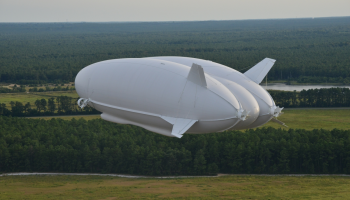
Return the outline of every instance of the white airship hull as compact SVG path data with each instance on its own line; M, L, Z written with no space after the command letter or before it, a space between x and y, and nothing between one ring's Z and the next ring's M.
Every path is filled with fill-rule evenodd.
M174 57L154 57L156 58L118 59L104 61L87 66L78 73L75 82L77 92L82 99L78 102L82 107L87 104L102 112L102 119L116 123L136 125L157 133L172 137L181 137L185 132L198 134L223 131L233 129L244 129L262 125L272 118L276 107L270 95L258 85L240 73L227 67L208 61L190 58Z
M228 80L242 87L233 86L236 88L235 91L231 90L239 100L240 98L240 102L245 103L253 108L246 107L246 111L250 111L249 118L256 118L253 123L246 125L253 119L246 121L242 121L230 130L238 130L250 128L255 128L261 126L271 120L274 115L278 116L279 113L273 113L276 107L275 103L269 93L263 88L259 84L273 65L275 60L266 58L257 65L263 64L262 70L257 69L260 73L257 81L255 82L243 74L233 69L228 67L211 61L193 58L183 57L153 57L157 59L170 61L185 65L190 66L194 63L201 65L206 73L216 78L217 77L226 87L231 88L227 83ZM238 94L238 89L240 92L246 94ZM265 74L262 77L261 74ZM246 101L250 101L249 103ZM273 110L271 113L271 109Z

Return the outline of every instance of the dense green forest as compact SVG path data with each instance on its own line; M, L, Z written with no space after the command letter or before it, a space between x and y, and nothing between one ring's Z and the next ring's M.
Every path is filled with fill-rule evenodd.
M320 89L315 89L303 90L299 92L293 91L295 92L285 91L276 91L270 90L269 92L272 97L277 105L281 107L289 108L294 107L350 107L350 88L322 88Z
M318 89L302 90L301 92L279 91L269 91L276 104L281 107L287 108L296 107L350 107L350 88L325 88L323 89ZM76 103L79 98L75 98L64 96L57 96L56 98L52 97L48 99L37 99L34 106L29 103L14 101L10 102L10 109L5 104L0 102L0 115L7 116L15 116L19 117L24 116L35 116L64 115L87 114L99 114L100 112L91 107L88 106L81 110Z
M132 23L0 23L0 82L8 82L22 84L40 84L48 82L55 83L73 81L79 70L88 65L102 60L120 58L156 56L181 56L201 58L220 63L239 70L244 71L266 57L275 58L277 62L268 75L269 80L294 80L300 82L333 82L350 84L350 17L341 17L339 18L290 19L262 20L212 21L194 22L154 22Z
M233 131L200 135L193 135L185 134L181 139L165 137L135 126L110 123L99 119L87 121L83 119L69 121L55 118L48 120L0 117L0 172L36 171L41 172L92 172L158 175L197 175L223 173L340 173L350 173L350 130L315 130L311 131L301 130L286 130L270 128L251 130L245 132Z

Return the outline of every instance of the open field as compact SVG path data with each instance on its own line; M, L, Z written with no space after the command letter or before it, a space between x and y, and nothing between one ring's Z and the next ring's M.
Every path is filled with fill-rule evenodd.
M350 109L344 110L334 109L297 109L295 110L285 110L283 115L278 118L279 120L284 122L289 128L298 129L304 129L308 130L319 129L324 129L331 130L335 128L340 129L350 129ZM84 118L85 120L98 119L100 118L100 115L80 115L78 116L65 116L43 117L32 117L35 118L40 118L48 120L52 118L61 118L66 120L70 120L73 118L79 119L80 118ZM289 129L273 122L269 122L262 127L269 127Z
M75 98L78 98L78 94L74 91L53 91L51 92L43 92L23 93L4 93L0 94L0 103L5 103L9 108L11 100L12 101L18 101L24 103L24 104L30 101L31 105L36 105L34 104L37 99L43 99L41 98L47 99L52 97L63 96L67 96Z
M335 128L340 129L350 129L350 109L343 110L333 109L326 110L322 109L297 109L295 110L285 110L283 115L282 115L277 119L287 124L288 128L282 126L278 124L273 122L269 122L262 127L270 126L276 128L281 128L286 129L290 128L297 129L305 129L309 130L318 129L326 129L331 130Z
M308 176L302 177L274 176L225 176L209 178L190 178L168 179L134 179L111 177L85 176L8 176L4 177L0 177L0 199L121 199L158 198L181 199L214 199L218 198L247 199L347 199L350 195L350 177L312 177Z

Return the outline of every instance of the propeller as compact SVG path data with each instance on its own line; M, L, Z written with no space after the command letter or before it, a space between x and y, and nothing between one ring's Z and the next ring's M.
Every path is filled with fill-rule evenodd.
M273 119L272 117L271 121L279 124L288 128L289 127L285 125L285 123L278 120L276 118L283 114L283 112L281 112L283 109L283 107L281 108L277 106L273 105L275 106L271 107L271 112L273 115Z

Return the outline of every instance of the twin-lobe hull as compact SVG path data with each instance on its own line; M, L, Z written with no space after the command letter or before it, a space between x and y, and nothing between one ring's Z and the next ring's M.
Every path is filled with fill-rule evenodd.
M274 102L264 89L248 90L246 85L250 88L254 86L241 84L248 78L236 71L218 64L208 65L207 61L192 58L172 57L159 57L155 58L119 59L103 61L86 67L78 73L75 83L76 89L81 99L78 104L82 107L87 104L102 112L101 117L108 121L124 124L133 124L163 135L180 138L185 132L198 134L223 131L233 129L243 129L258 126L270 120L273 114ZM235 75L244 76L237 82ZM264 91L267 95L258 93Z

